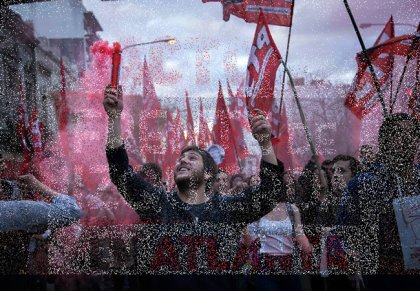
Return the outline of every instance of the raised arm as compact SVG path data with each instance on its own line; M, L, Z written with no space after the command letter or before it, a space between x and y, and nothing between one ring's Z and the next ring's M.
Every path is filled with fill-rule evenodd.
M268 213L280 202L286 201L286 190L282 180L283 170L282 163L277 161L273 149L271 142L271 127L264 114L260 110L256 110L256 114L250 119L250 123L253 135L258 142L262 151L262 159L260 169L261 184L257 187L250 187L241 193L228 197L223 198L223 202L230 221L235 222L243 222L250 223L257 220Z
M272 145L271 140L271 132L272 130L270 125L263 112L258 109L254 109L254 115L250 119L250 124L253 136L257 141L260 147L262 154L262 161L276 165L278 164Z
M27 188L40 193L46 198L52 201L52 203L26 200L16 201L0 201L0 232L15 231L35 232L39 233L49 229L67 226L81 218L82 212L75 199L69 196L60 194L43 184L31 175L25 175L18 178L19 185L23 188Z
M161 198L164 193L151 185L134 172L132 168L129 164L128 157L123 142L121 132L121 115L123 108L122 90L120 88L118 92L118 97L116 90L109 86L105 89L103 105L108 117L108 137L106 151L111 180L117 187L120 193L126 200L130 204L135 208L140 217L144 219L153 219L155 215L159 210L159 203Z
M105 90L104 98L103 102L104 108L108 116L108 131L107 148L111 149L120 147L123 143L121 133L121 114L123 109L122 92L121 86L118 91L118 93L115 89L108 85Z

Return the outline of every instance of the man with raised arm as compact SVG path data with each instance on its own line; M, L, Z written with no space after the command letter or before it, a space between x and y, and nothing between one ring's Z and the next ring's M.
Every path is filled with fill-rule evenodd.
M122 94L121 90L117 93L115 89L107 87L105 91L103 104L109 118L108 139L106 151L111 179L125 199L134 207L141 218L166 224L179 224L177 233L186 233L188 228L202 224L217 225L218 229L223 230L223 225L236 224L242 224L242 230L243 226L260 218L272 210L276 204L285 200L285 189L281 178L282 174L273 150L270 137L271 128L262 111L257 110L250 121L253 136L257 140L262 151L262 157L260 174L261 180L260 186L251 187L234 196L224 196L212 191L217 172L217 166L208 152L195 146L190 146L183 149L175 164L174 171L174 179L178 189L174 192L165 192L161 189L154 187L134 172L129 165L127 155L121 134L121 113L123 109ZM223 241L233 243L238 243L240 233L237 237L217 236L216 245ZM190 262L187 272L194 271L194 264ZM229 271L229 267L227 267L217 270ZM207 266L213 270L212 265L210 261ZM174 263L171 267L178 267Z

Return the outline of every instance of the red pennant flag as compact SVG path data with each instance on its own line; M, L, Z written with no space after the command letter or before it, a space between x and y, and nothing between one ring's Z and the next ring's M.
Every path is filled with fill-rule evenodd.
M267 24L264 17L263 13L260 13L260 18L256 30L251 50L247 68L246 89L246 96L247 106L250 111L255 108L257 108L263 111L267 114L271 111L271 107L273 102L273 96L276 73L278 67L281 61L281 56L272 38Z
M239 173L240 169L238 165L237 157L235 147L234 139L232 139L233 132L229 116L223 95L222 88L220 81L219 82L219 89L216 108L216 115L215 122L213 128L214 141L223 148L225 152L225 156L223 161L218 167L222 169L231 174Z
M202 0L203 3L212 2L220 2L223 6L223 20L228 22L231 14L235 16L243 19L247 22L257 23L259 19L259 12L261 11L266 14L268 24L290 27L292 24L294 1L292 0L272 0L268 1L254 0Z
M367 63L363 58L363 54L359 53L356 58L358 65L358 70L355 78L353 82L352 88L346 97L345 106L360 119L361 119L373 109L379 102L379 98L377 94L373 79ZM394 38L394 24L392 16L391 17L381 33L375 42L374 47L368 50L369 59L370 59L376 73L381 90L385 89L389 83L390 78L390 74L393 69L394 58L394 54L390 52L385 52L377 46L383 44Z
M376 41L375 40L374 46L376 46L383 43L392 38L395 37L395 32L393 19L392 15L389 20L380 34Z
M194 126L192 113L190 105L188 92L187 91L185 92L186 96L186 100L187 118L187 124L186 122L187 128L187 145L196 145L194 129Z
M187 145L184 133L184 128L181 120L181 116L179 110L177 110L177 114L175 120L175 134L176 138L175 145L176 145L175 149L179 151L177 153L176 156L177 159L182 149Z
M20 175L24 175L28 173L30 167L31 157L31 150L29 146L27 138L28 138L27 132L28 126L28 118L27 113L25 92L23 82L21 79L19 86L19 103L17 109L17 133L21 140L23 148L23 159L20 171Z
M231 107L230 115L230 119L232 127L233 134L232 138L234 139L239 160L243 160L248 157L249 153L246 143L243 130L246 127L242 124L245 122L249 125L245 111L245 106L239 106L240 101L240 97L238 95L235 97L230 86L229 82L227 81L228 94L230 99L232 100Z
M162 167L164 178L172 187L173 184L173 177L174 157L178 154L179 150L178 151L179 146L176 142L176 126L169 110L166 112L167 118L167 129L166 146L165 159L163 160Z
M63 130L67 127L68 119L68 109L66 99L66 88L65 69L64 64L62 59L60 59L60 77L61 77L60 81L61 85L60 94L60 99L58 108L59 114L59 131Z
M161 138L163 134L165 119L162 115L161 106L156 93L151 75L149 71L146 59L144 59L143 76L143 102L142 111L140 115L140 131L141 135L140 140L140 145L141 151L145 156L147 162L154 162L159 163L163 156L162 140Z
M200 99L200 103L199 122L199 129L198 144L200 148L206 148L212 144L213 142L211 133L209 129L208 124L205 118L204 113L202 101L201 97Z

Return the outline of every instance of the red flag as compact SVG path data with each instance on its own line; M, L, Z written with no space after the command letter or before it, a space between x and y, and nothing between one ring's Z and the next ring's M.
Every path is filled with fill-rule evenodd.
M203 3L212 2L220 2L223 6L223 20L228 22L231 14L235 16L243 19L247 22L257 23L259 19L259 12L262 10L266 15L268 24L291 27L292 23L294 2L293 0L221 0L202 0Z
M182 123L180 114L179 110L177 110L177 114L175 120L175 133L176 137L175 144L176 145L175 149L179 150L179 152L177 152L176 156L177 158L183 148L187 145L186 140L184 134L184 128Z
M60 131L65 129L67 127L68 119L68 109L66 99L66 88L65 69L64 64L62 59L60 59L60 75L61 79L60 81L61 85L60 94L60 99L58 108L59 116L59 122L58 126Z
M144 59L143 76L143 104L142 111L140 115L140 131L141 135L140 140L140 146L142 154L144 154L147 162L154 162L159 163L163 155L162 142L163 128L165 119L162 115L161 106L156 93L151 75L149 71L146 59Z
M220 81L219 82L219 89L216 108L216 115L215 122L213 128L214 142L224 148L225 156L223 162L218 166L230 174L234 174L239 172L239 168L236 153L234 140L232 138L233 132L223 95L222 88Z
M277 131L276 136L273 143L276 156L279 160L283 162L285 169L293 169L293 152L290 146L288 124L285 105L283 104L280 116L276 124ZM278 116L278 106L276 112Z
M208 124L205 118L204 113L202 101L201 97L200 99L200 103L199 122L199 129L198 144L200 148L207 148L211 143L212 145L212 136L208 126Z
M358 70L350 92L346 95L345 106L354 114L360 119L361 119L373 109L373 107L379 103L379 98L377 94L373 79L366 61L364 61L363 54L359 53L356 58L358 65ZM386 52L381 49L374 49L383 44L387 43L390 39L394 38L394 24L392 16L391 17L381 33L375 42L374 47L367 51L373 67L378 78L379 85L382 91L387 87L390 74L393 69L394 58L393 57L394 53Z
M28 119L27 113L25 92L23 82L21 79L19 86L19 103L17 109L17 131L18 135L21 139L22 144L23 148L23 160L21 165L20 174L24 175L28 173L30 167L31 155L31 150L28 143L27 139Z
M230 86L229 82L227 81L228 94L230 99L232 100L231 106L230 117L231 124L233 133L232 137L235 143L238 156L238 159L241 160L245 159L249 154L244 135L243 131L245 127L242 123L247 122L245 123L249 124L245 111L245 106L239 106L240 101L240 97L238 95L235 97Z
M394 37L395 37L395 33L394 26L393 18L392 15L382 31L377 39L374 44L374 46L381 44Z
M260 17L257 26L251 50L247 68L246 89L246 100L248 109L252 111L252 109L257 108L262 110L267 114L271 111L271 107L273 102L273 95L276 72L281 60L281 56L272 38L267 24L264 17L263 13L260 13Z
M169 110L166 112L167 120L167 129L166 146L165 159L163 160L162 167L164 178L172 187L173 184L173 174L175 157L179 152L179 144L177 144L176 125Z
M187 128L187 144L190 145L196 145L194 129L194 126L192 113L190 105L188 92L187 91L185 92L186 96L186 100L187 118L187 124L186 122Z

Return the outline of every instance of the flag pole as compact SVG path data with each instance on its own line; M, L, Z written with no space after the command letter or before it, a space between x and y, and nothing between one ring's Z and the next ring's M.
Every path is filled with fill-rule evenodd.
M372 77L373 79L376 90L383 109L384 116L387 116L388 114L383 97L381 91L377 77L371 62L362 38L361 35L354 18L348 3L347 0L343 0L346 9L348 13L356 33L359 41L362 48L363 58L367 63Z
M287 45L286 50L285 62L285 66L287 65L288 59L289 49L291 36L292 26L293 17L294 7L294 2L293 0L291 16L291 21L288 33ZM281 95L279 109L279 115L281 116L283 100L284 96L285 77L286 73L285 70L287 69L284 69L282 78ZM278 124L276 134L277 132L277 136L279 135L280 125L279 126Z
M411 58L415 48L417 45L418 40L420 36L415 35L415 36L410 47L409 52L406 57L405 63L397 86L396 92L391 104L390 109L391 114L393 111L394 106L397 99L400 88L401 88L402 82L404 78L408 64ZM418 33L420 32L420 23L417 30L417 34Z
M300 116L303 126L308 143L309 143L312 154L316 156L316 151L311 135L310 135L305 116L299 100L297 93L292 76L285 63L282 59L281 62L284 66L284 70L288 76L293 93L299 112ZM317 165L320 166L319 160L320 159L316 158L317 162Z

